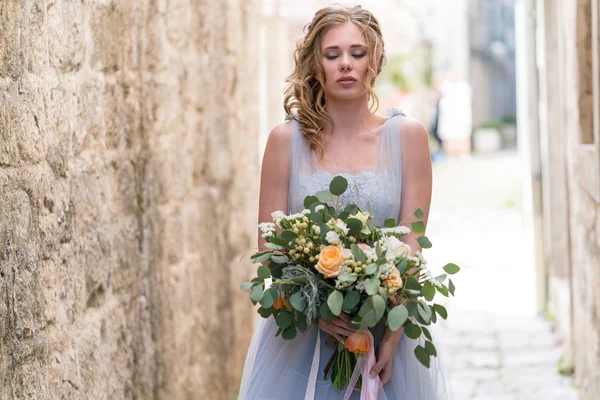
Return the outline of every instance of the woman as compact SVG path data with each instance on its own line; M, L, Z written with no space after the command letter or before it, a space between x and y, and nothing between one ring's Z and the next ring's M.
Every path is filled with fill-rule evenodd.
M376 225L388 218L411 221L410 214L419 207L424 211L426 221L431 199L431 165L426 131L420 123L405 117L399 110L390 110L388 119L372 113L378 102L372 88L384 62L384 49L380 27L372 14L360 7L332 6L318 11L297 47L295 68L288 81L284 104L288 121L275 127L270 134L263 159L259 207L259 222L270 221L272 211L281 210L298 213L302 210L304 196L327 188L333 176L340 174L348 179L350 188L357 186L359 193L349 189L341 198L342 208L346 202L356 202L364 209L371 209ZM329 335L341 342L354 331L347 325L348 317L343 314L329 324L322 320L290 342L276 336L277 327L272 318L260 319L247 356L239 399L343 399L344 391L333 389L330 380L325 380L323 370L334 349L324 342ZM418 342L381 326L372 329L375 339L377 362L371 373L380 375L382 386L379 391L379 399L402 399L411 400L448 398L449 390L443 371L434 357L430 370L420 365L413 353ZM414 252L420 248L414 235L407 238ZM326 333L317 344L317 328ZM360 393L355 391L350 398L359 399ZM259 249L265 242L259 238ZM311 378L311 370L319 372Z

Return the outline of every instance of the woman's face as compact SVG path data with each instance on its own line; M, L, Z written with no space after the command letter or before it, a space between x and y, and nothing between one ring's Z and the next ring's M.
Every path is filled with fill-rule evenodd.
M368 56L365 38L360 28L352 22L347 23L330 28L325 34L321 43L322 61L325 83L325 87L328 97L346 100L353 99L364 95L367 91L364 81L365 75L368 69Z

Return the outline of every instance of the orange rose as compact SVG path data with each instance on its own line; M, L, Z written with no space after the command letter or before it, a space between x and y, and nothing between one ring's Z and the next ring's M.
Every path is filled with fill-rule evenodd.
M357 331L351 335L346 339L345 343L345 347L350 351L354 353L368 353L370 346L369 336L365 333L361 331Z
M275 301L273 304L273 308L277 310L281 309L283 307L288 308L286 309L290 310L290 308L285 298L284 292L279 292L279 297Z
M341 246L326 246L320 251L318 262L315 267L321 273L326 277L329 278L337 277L339 275L341 266L344 260L343 251Z
M388 277L384 282L388 288L399 289L401 288L403 283L398 269L394 266L393 267L392 271Z

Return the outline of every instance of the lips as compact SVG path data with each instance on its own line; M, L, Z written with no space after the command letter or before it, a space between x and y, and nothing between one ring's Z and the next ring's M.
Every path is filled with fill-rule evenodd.
M344 83L356 82L356 79L351 76L343 76L336 81L339 82L346 82Z

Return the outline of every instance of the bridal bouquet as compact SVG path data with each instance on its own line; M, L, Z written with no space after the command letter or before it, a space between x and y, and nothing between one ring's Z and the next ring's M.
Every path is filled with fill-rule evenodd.
M459 266L450 263L444 266L445 273L434 277L420 251L411 254L410 246L401 240L411 229L397 225L394 219L385 220L384 226L374 226L370 214L351 203L341 211L338 206L340 197L347 189L348 183L342 176L335 176L328 189L304 199L305 210L289 216L278 210L272 214L273 221L259 224L267 250L255 253L251 258L254 263L263 263L258 268L256 277L241 285L241 289L249 291L253 305L259 303L258 313L264 318L273 317L279 329L277 333L287 340L294 339L298 331L304 332L310 324L316 324L319 317L329 321L344 312L351 318L349 325L357 330L334 352L325 369L325 377L330 376L334 387L341 390L346 385L350 391L355 387L368 391L377 390L380 381L369 379L367 371L374 363L373 337L367 328L383 323L393 331L402 328L409 338L416 339L423 335L425 343L414 348L414 354L423 366L429 367L430 357L438 355L427 326L436 322L437 317L447 318L447 310L441 304L431 304L437 291L447 297L454 294L455 286L448 276L459 271ZM413 232L424 233L423 212L419 209L413 214L418 221L410 224ZM430 248L431 244L427 237L421 236L418 241L422 248Z

